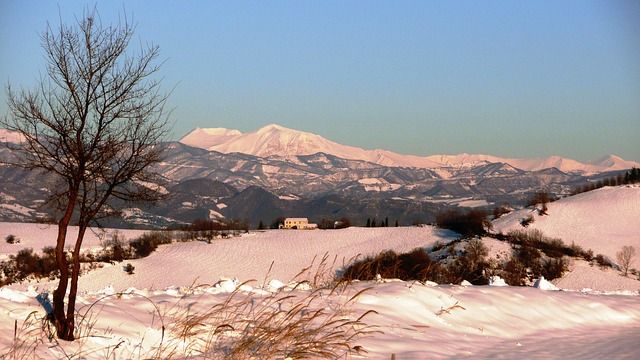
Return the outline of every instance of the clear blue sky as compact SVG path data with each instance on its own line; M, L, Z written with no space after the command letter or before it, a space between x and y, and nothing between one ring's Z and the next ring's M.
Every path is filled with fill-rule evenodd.
M588 161L612 152L630 160L640 160L640 1L593 1L227 1L46 1L4 0L0 2L0 83L32 88L44 66L39 36L49 21L53 26L96 5L104 23L113 22L126 11L137 25L136 40L158 44L165 62L161 71L166 90L176 87L170 99L174 119L173 137L177 139L194 127L227 127L249 132L269 122L316 133L338 142L368 148L383 148L404 153L425 154L470 152L517 157L560 155ZM6 114L6 92L0 92L0 114Z

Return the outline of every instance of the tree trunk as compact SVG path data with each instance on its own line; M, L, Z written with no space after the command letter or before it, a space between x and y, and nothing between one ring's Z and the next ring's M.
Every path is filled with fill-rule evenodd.
M80 270L80 254L83 238L87 228L87 224L79 224L78 234L74 248L72 260L71 285L69 291L66 320L67 331L71 336L72 341L75 327L75 307L78 285L78 281Z
M75 206L77 195L77 191L71 191L68 196L68 203L64 214L58 224L58 232L55 252L57 265L60 272L60 278L59 283L53 294L53 309L54 323L58 337L63 340L67 340L71 341L74 339L73 332L73 320L70 328L64 309L64 300L68 284L69 273L68 264L64 251L67 230L72 217Z

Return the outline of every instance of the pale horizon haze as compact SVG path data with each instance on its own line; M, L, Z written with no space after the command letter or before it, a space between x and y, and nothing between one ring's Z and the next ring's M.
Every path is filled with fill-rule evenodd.
M385 149L400 153L420 155L471 153L517 158L559 155L585 162L613 153L627 160L640 160L640 1L444 1L268 1L213 2L197 1L11 1L0 1L0 116L7 115L6 87L33 89L46 68L39 37L49 23L55 29L61 20L67 24L95 6L103 24L115 24L125 13L136 26L132 51L147 43L158 44L161 52L163 89L172 93L167 106L173 110L171 140L177 140L194 128L224 127L248 133L270 123L317 134L335 142L370 149Z

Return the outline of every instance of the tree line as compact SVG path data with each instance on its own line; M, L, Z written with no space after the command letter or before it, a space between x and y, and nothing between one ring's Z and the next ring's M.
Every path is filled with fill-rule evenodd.
M617 186L621 185L634 184L640 182L640 169L633 167L633 168L623 173L613 176L608 177L597 181L588 183L577 187L573 190L571 194L574 195L590 191L601 188L605 186Z

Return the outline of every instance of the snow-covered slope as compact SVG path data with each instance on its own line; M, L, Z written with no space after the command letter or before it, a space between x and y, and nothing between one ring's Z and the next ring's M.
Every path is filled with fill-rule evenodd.
M40 252L44 247L51 246L55 246L57 234L57 225L30 223L0 222L0 260L2 260L10 255L15 255L20 250L24 248L31 248L36 252ZM111 240L114 234L117 234L121 240L131 240L142 235L145 231L141 230L125 229L110 229L90 228L85 234L83 242L83 249L88 250L94 248L101 248L106 241ZM67 235L67 248L72 247L78 232L78 226L70 226ZM16 244L9 244L5 240L8 235L14 235L20 242Z
M361 359L389 359L393 353L400 359L634 359L637 355L640 332L640 303L637 295L612 296L566 291L549 291L528 287L454 286L449 285L431 286L416 282L386 281L381 283L355 282L343 293L325 291L309 304L311 310L335 311L337 303L345 301L361 291L350 306L341 310L340 318L354 319L367 312L363 322L376 328L372 334L359 339L354 343L363 351L348 358ZM0 355L12 347L15 321L19 330L16 339L24 341L23 358L57 359L80 353L83 359L124 358L191 358L205 342L199 343L189 337L205 328L210 315L194 326L194 332L185 332L176 319L184 320L187 314L196 320L226 300L239 282L230 280L222 280L212 286L200 281L191 286L160 289L127 289L124 294L115 294L114 289L107 286L97 292L81 293L77 299L79 312L91 320L91 335L74 342L61 341L58 346L44 337L38 339L39 321L22 330L23 321L31 314L45 315L35 298L39 293L33 290L17 291L7 287L0 289L0 333L12 335L0 337ZM243 286L234 299L247 297L252 310L247 310L246 318L251 318L251 311L265 301L265 292L274 290L271 284L283 284L275 281L260 289L260 280ZM286 290L281 297L302 299L310 293L308 289ZM192 264L185 261L180 267L188 269ZM267 354L257 353L255 358L267 358ZM128 277L141 276L137 266L134 274Z
M22 322L33 313L44 317L44 311L35 298L39 293L54 288L54 282L9 285L0 289L0 333L13 335L16 321L20 332L15 337L35 351L24 358L59 358L82 351L83 358L144 358L163 347L174 357L190 357L182 352L199 350L197 342L189 343L175 320L208 312L226 300L239 284L251 279L256 279L241 287L235 298L247 296L251 305L263 302L266 294L285 284L316 256L336 254L347 258L359 254L375 253L389 248L401 251L452 239L452 234L430 227L356 228L321 231L270 230L225 240L214 240L210 245L202 242L178 243L162 246L148 257L129 261L135 268L133 275L125 274L121 263L109 265L81 276L77 310L91 320L92 334L74 342L62 342L57 347L44 337L38 338L39 321L22 330ZM508 287L437 285L390 280L377 282L354 282L344 293L324 291L310 305L312 310L336 311L336 305L359 294L348 308L341 309L340 316L351 320L369 311L364 321L378 331L353 343L363 350L352 358L390 359L393 353L400 359L450 359L454 358L497 359L528 358L633 359L637 354L637 340L640 335L640 304L637 291L618 292L613 296L596 293L569 291L549 291L528 287ZM303 299L311 290L304 287L285 291L283 299L298 296ZM13 345L14 336L0 337L0 356ZM339 257L331 270L343 264Z
M525 229L520 225L520 220L530 215L534 217L534 222L527 227L538 229L548 236L560 238L567 244L574 242L586 249L592 249L596 254L600 253L613 259L622 246L629 245L633 246L640 252L640 185L627 185L626 186L606 187L562 199L548 204L548 215L541 216L535 211L531 209L518 210L503 216L493 222L494 231L504 233L516 229ZM640 268L640 259L637 257L633 266Z
M367 150L360 148L336 143L316 134L291 129L275 124L270 124L256 131L243 134L237 130L218 128L205 129L197 128L182 138L180 142L190 146L226 153L238 152L263 157L275 156L289 158L299 155L309 155L317 153L326 153L346 159L362 160L382 165L396 167L437 168L442 167L463 167L474 166L484 163L506 163L522 170L533 171L554 167L565 172L582 172L589 173L625 169L635 166L640 167L638 163L631 161L627 161L616 156L610 155L594 163L586 164L571 159L555 156L528 159L504 158L488 155L470 154L421 156L400 154L385 150Z
M359 255L363 256L376 254L387 249L392 249L398 252L407 252L417 247L429 246L437 241L446 242L455 238L455 233L429 227L354 228L326 231L311 231L271 230L248 234L238 238L222 239L216 240L209 244L202 242L177 243L170 246L162 246L147 258L129 261L136 267L137 276L130 276L123 272L120 265L108 266L90 273L80 278L80 287L85 290L97 290L109 284L117 290L123 290L130 287L145 288L164 288L170 286L187 286L196 281L203 283L213 283L222 277L244 279L263 279L270 269L269 276L277 279L286 280L293 278L301 269L310 265L315 258L316 265L326 253L333 264L327 264L334 270L341 267L352 258ZM172 269L171 273L165 270Z
M208 148L230 140L242 134L241 131L222 128L196 128L183 137L180 141L182 143L193 147Z

